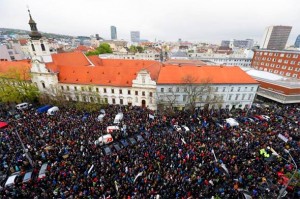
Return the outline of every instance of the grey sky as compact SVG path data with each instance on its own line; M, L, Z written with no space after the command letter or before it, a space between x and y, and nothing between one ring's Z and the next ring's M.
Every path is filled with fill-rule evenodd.
M293 27L289 40L290 44L294 42L298 34L300 34L300 26L299 22L300 16L300 0L0 0L0 27L23 29L29 30L28 20L28 15L26 5L29 5L33 17L37 24L40 31L73 35L90 35L98 33L105 38L110 38L110 25L116 25L119 39L129 40L130 31L135 30L140 30L142 39L148 39L152 41L156 40L176 41L180 38L190 41L202 41L218 43L223 39L229 39L233 38L240 39L252 38L259 42L262 38L265 27L272 25L289 25Z

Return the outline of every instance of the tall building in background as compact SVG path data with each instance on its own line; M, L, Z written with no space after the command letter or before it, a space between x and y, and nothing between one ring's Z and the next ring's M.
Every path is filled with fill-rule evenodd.
M241 40L232 39L230 40L222 40L221 45L222 47L239 48L243 48L250 49L252 48L254 44L254 40L253 39L249 39Z
M294 45L296 48L300 48L300 35L297 36L299 37L297 37Z
M115 26L111 26L111 38L112 40L116 40L117 38L117 30Z
M140 40L140 31L132 31L130 32L131 38L131 42L139 42Z
M277 50L281 50L285 49L287 41L291 31L292 27L293 26L270 26L268 27L267 27L264 33L263 39L261 45L261 49Z

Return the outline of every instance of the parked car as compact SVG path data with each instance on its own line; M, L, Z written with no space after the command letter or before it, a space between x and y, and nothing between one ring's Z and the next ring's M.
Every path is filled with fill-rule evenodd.
M15 184L17 180L20 175L20 172L16 172L14 173L8 177L8 178L5 184L5 187L9 187L14 185Z
M139 142L144 142L145 141L143 137L140 135L136 135L136 140Z
M44 163L41 167L38 175L38 180L45 178L46 176L47 171L48 163Z
M129 146L129 145L126 139L124 139L120 141L123 146L125 147Z
M122 149L120 145L118 143L114 143L113 146L114 148L117 152L121 150Z
M33 171L30 171L26 172L23 178L23 181L21 182L25 183L30 182L32 179L32 175Z
M113 153L112 152L109 146L106 146L103 148L105 155L109 155Z
M150 136L150 134L146 131L142 133L144 135L145 139L148 139Z
M22 103L16 105L16 109L21 110L25 110L29 108L30 106L30 104L26 102Z
M128 139L131 145L134 145L138 142L132 137Z

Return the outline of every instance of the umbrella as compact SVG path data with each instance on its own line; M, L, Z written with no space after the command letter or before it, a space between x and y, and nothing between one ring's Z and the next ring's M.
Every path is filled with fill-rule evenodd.
M4 122L0 122L0 128L4 128L4 127L8 126L8 123Z

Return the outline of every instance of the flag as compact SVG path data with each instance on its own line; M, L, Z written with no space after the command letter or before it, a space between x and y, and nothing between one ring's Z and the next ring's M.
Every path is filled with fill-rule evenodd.
M229 172L225 164L223 163L222 162L221 166L225 171L229 176Z
M118 190L118 186L117 181L114 181L116 190L119 194Z
M154 119L154 115L149 114L149 118L152 119Z
M252 199L251 193L249 191L242 189L238 189L239 192L242 193L245 199Z
M210 151L213 153L216 163L217 161L217 159L213 149Z
M139 173L138 173L135 178L134 181L135 182L138 177L142 176L143 172L143 171Z
M88 173L89 174L92 170L94 166L95 165L92 165L89 170Z

